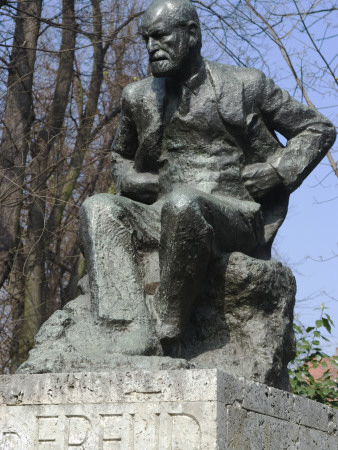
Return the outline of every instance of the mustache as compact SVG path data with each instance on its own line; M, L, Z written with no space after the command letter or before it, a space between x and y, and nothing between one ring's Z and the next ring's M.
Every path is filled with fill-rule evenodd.
M167 55L164 53L160 52L156 52L156 53L150 55L149 57L149 61L151 62L155 62L164 60L168 60L169 59Z

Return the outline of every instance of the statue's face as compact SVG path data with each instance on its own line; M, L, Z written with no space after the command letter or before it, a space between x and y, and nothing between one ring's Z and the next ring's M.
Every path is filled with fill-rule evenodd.
M152 13L146 12L142 25L142 34L147 46L152 74L156 77L176 77L183 73L185 68L185 64L189 63L190 45L190 39L188 30L188 26L183 25L174 20L171 14L165 9L160 9Z

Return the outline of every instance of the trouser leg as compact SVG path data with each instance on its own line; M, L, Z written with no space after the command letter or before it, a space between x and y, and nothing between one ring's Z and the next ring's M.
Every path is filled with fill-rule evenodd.
M210 260L219 254L232 251L239 251L249 254L255 249L261 236L262 228L259 206L250 202L228 199L220 201L209 195L194 189L182 189L172 193L163 205L161 221L162 227L160 245L160 264L161 282L154 299L154 307L157 314L157 332L162 341L173 340L180 337L189 319L191 308L196 298L203 288L205 281Z
M92 301L93 312L100 318L115 322L131 322L137 317L149 316L144 301L144 287L139 268L138 255L136 249L136 243L149 238L140 225L149 220L149 213L146 206L141 205L124 198L107 194L100 194L87 199L82 206L80 213L80 226L79 239L87 261Z

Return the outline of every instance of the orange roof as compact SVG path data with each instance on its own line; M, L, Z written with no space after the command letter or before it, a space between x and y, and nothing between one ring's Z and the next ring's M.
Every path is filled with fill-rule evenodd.
M308 363L311 368L309 370L310 376L311 374L314 378L316 380L320 379L323 375L328 369L330 370L331 374L330 378L333 380L338 379L338 370L334 368L333 367L330 361L334 358L334 356L330 358L323 358L316 368L312 367L312 363ZM327 367L328 368L324 368L321 363L326 361ZM338 355L338 349L337 347L336 351L337 357Z

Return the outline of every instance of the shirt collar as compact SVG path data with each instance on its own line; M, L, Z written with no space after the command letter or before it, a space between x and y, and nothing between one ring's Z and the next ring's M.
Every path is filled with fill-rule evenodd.
M200 87L204 82L207 76L206 68L204 59L202 62L200 70L190 78L188 80L181 84L183 86L189 89L192 93L196 95L198 92ZM170 78L166 78L166 85L169 90L174 89L172 90L177 90L178 86L177 82Z

